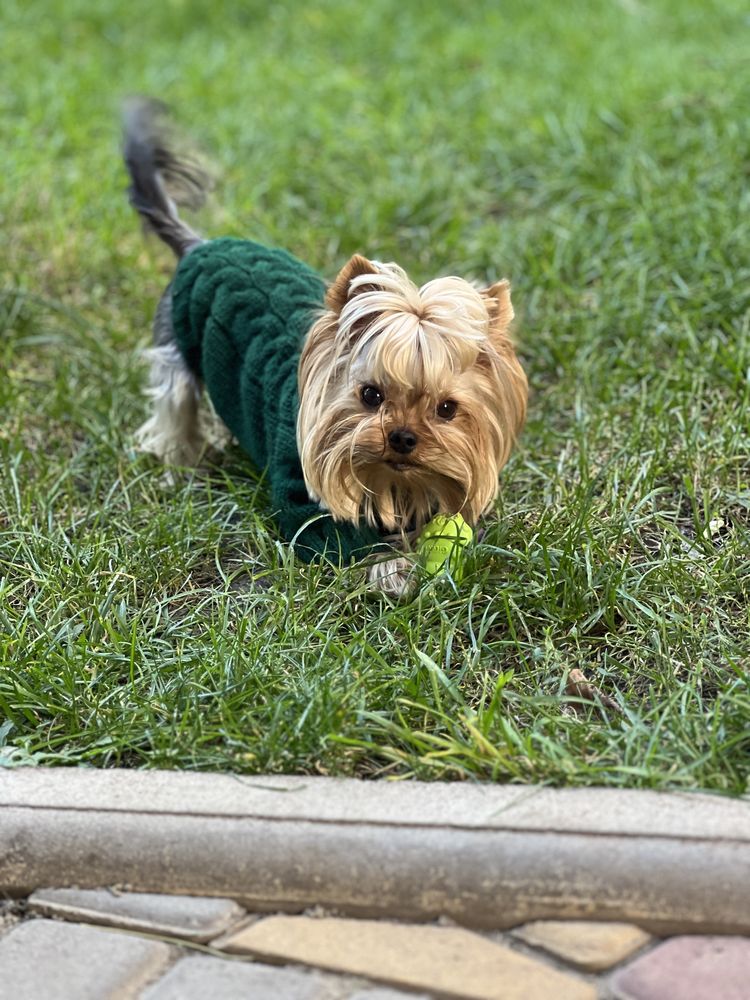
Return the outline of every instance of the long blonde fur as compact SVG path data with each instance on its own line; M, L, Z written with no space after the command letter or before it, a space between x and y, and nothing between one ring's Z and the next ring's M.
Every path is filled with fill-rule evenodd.
M394 531L418 530L434 513L461 513L471 524L491 505L498 491L498 473L506 461L525 417L527 383L507 332L513 315L508 282L499 282L483 292L458 277L438 278L418 288L396 264L376 264L356 256L339 275L327 298L328 307L310 330L302 353L299 372L300 402L297 430L299 452L308 490L337 520L364 520ZM407 457L393 452L388 436L395 428L408 428L416 435L417 447ZM381 406L373 412L360 399L364 385L378 386L385 398ZM458 404L453 420L439 417L437 406L448 399Z

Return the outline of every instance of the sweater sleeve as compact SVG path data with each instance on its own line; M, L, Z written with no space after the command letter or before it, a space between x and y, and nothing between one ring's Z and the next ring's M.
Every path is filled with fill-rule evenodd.
M323 558L337 565L347 565L354 559L360 559L389 548L375 529L363 524L357 525L346 522L337 522L308 496L294 440L285 440L292 429L279 425L276 436L277 452L266 473L275 515L282 537L293 543L298 557L308 563Z

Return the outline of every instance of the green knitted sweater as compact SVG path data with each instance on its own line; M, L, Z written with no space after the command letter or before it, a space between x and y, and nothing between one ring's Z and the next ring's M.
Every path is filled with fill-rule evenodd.
M383 539L373 528L336 522L308 497L296 444L296 422L299 403L297 373L303 339L311 324L314 312L323 305L325 286L318 274L285 251L238 239L220 238L199 245L180 260L172 286L172 318L176 339L190 369L204 382L215 409L260 472L265 471L277 523L285 540L295 540L295 549L306 562L320 555L339 563L370 553Z

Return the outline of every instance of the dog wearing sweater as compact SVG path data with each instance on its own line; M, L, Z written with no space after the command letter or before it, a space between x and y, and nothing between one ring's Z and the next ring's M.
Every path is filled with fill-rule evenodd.
M204 447L197 418L200 395L206 390L216 412L266 478L281 533L303 558L366 559L371 584L396 597L409 591L414 578L410 543L434 514L461 515L472 525L493 503L499 488L498 477L526 417L527 381L508 333L513 316L509 283L504 279L482 289L459 277L441 277L417 287L399 266L354 254L328 287L309 267L285 251L238 239L203 240L178 216L177 205L200 205L209 187L207 175L195 158L178 152L162 105L138 98L126 106L124 152L131 181L128 197L147 225L177 254L177 270L156 310L151 380L152 414L137 434L140 448L173 465L195 464Z

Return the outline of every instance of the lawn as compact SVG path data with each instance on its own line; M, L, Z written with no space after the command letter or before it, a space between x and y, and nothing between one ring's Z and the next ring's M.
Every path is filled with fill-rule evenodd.
M554 3L263 2L4 0L0 14L0 145L3 150L0 265L0 763L156 767L710 789L735 794L748 790L750 757L750 23L745 2L684 0ZM277 540L258 478L236 451L170 485L152 460L132 453L132 433L146 413L143 361L151 314L172 267L168 250L144 237L126 201L119 151L118 103L133 91L162 96L212 156L221 179L211 204L195 222L207 235L245 235L289 248L330 277L353 251L402 263L419 283L439 273L513 280L519 346L532 388L528 426L505 473L496 519L471 555L463 583L427 583L412 603L397 605L368 594L358 569L302 566ZM579 670L621 710L568 702L569 671Z

